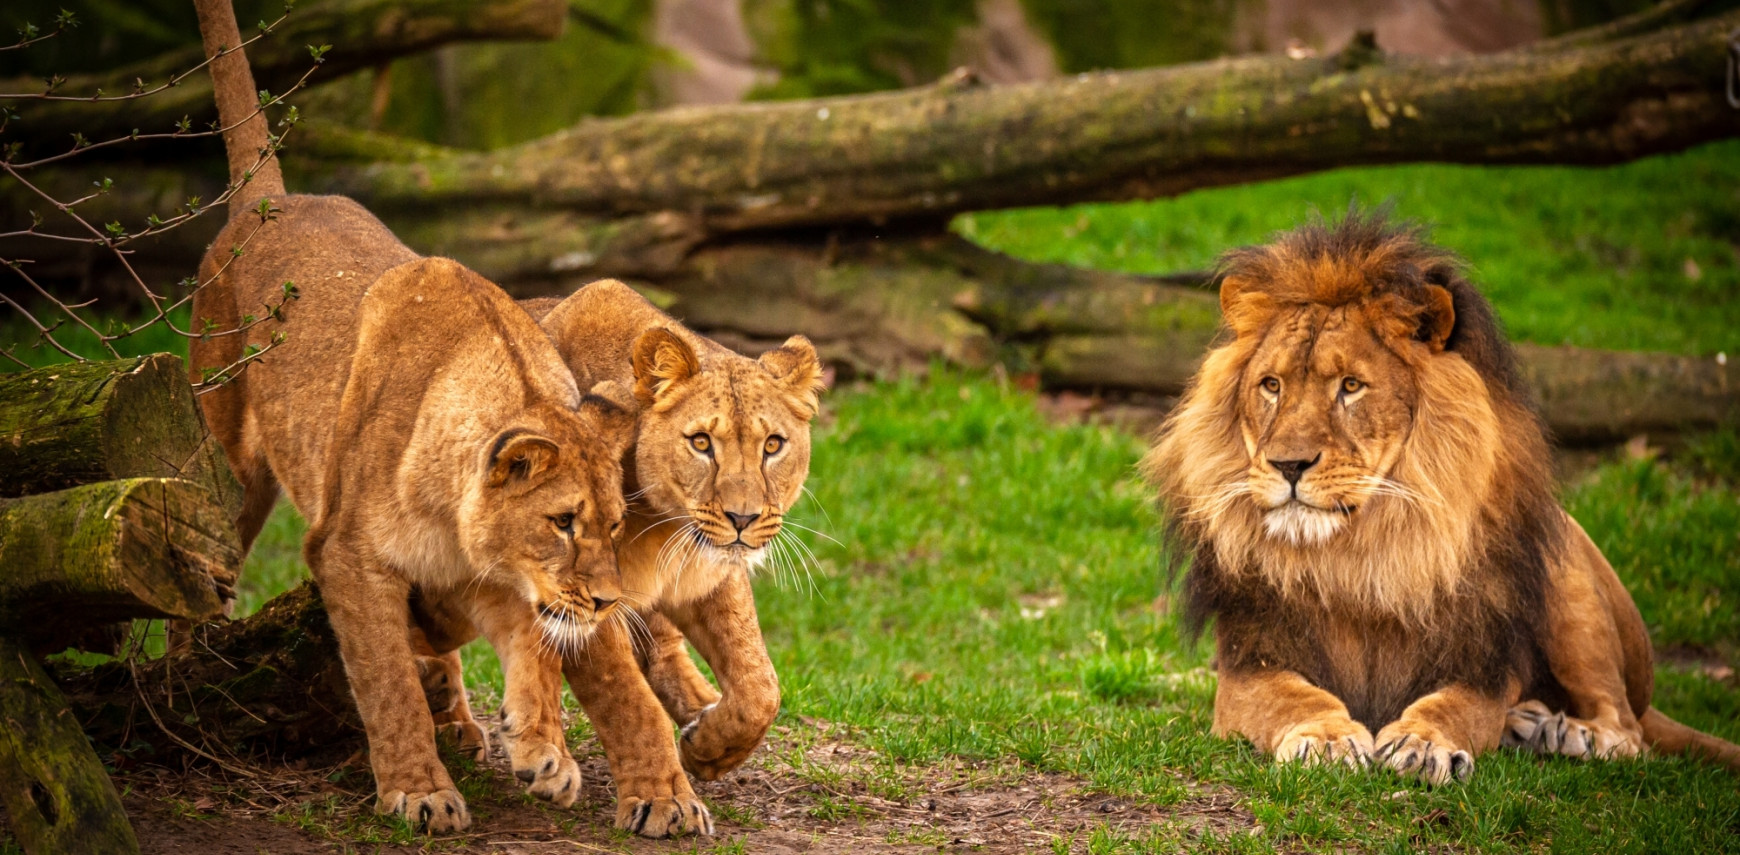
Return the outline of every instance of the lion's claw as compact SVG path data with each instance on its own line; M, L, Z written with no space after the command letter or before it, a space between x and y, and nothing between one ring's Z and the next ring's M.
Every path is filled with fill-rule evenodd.
M1508 711L1501 745L1546 754L1560 754L1581 759L1601 759L1638 756L1644 749L1639 734L1628 733L1621 728L1576 718L1564 712L1555 713L1539 700L1531 700L1517 705Z
M649 800L632 797L623 797L618 805L616 824L618 828L649 838L675 837L687 833L713 835L714 827L710 812L699 797L678 795L674 797L659 797Z
M1308 765L1324 765L1338 763L1357 769L1367 768L1371 760L1372 738L1364 726L1350 720L1330 720L1308 721L1296 726L1282 737L1273 754L1279 762L1296 762Z
M431 792L406 792L399 789L381 793L377 802L377 812L381 814L396 814L404 817L420 830L433 834L463 831L470 826L471 818L464 799L456 789L444 789Z
M1408 777L1416 777L1432 786L1444 785L1452 780L1465 781L1472 776L1474 769L1474 758L1468 751L1457 748L1446 742L1436 741L1414 733L1400 732L1378 746L1376 753L1377 759L1399 774ZM1386 728L1379 738L1383 739L1391 728Z

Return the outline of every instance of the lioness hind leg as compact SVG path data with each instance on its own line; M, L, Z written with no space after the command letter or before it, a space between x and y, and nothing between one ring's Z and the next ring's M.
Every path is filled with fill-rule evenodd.
M1530 700L1513 707L1507 713L1502 745L1543 754L1559 754L1580 759L1603 759L1633 757L1643 752L1641 732L1633 733L1611 722L1580 719L1563 712L1555 712L1538 700Z
M470 707L463 679L463 667L458 649L437 655L419 629L412 627L412 644L421 683L435 724L437 740L446 743L475 762L485 762L490 746L486 731L476 719Z
M1272 755L1277 762L1314 765L1335 763L1364 768L1372 757L1373 739L1367 728L1349 716L1345 704L1332 694L1307 682L1302 676L1292 671L1220 672L1214 707L1213 733L1221 738L1239 734L1250 740L1258 750Z

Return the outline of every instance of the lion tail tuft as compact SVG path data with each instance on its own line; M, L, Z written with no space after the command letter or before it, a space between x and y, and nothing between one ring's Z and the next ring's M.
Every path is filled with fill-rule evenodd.
M1652 707L1646 711L1640 720L1646 742L1656 751L1666 754L1688 754L1721 764L1740 773L1740 746L1679 723Z

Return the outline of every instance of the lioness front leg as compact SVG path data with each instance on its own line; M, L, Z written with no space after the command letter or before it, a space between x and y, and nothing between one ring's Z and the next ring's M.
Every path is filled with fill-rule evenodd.
M683 767L702 780L716 780L742 764L761 743L779 710L781 692L759 628L749 576L742 570L733 570L708 596L664 610L711 667L720 682L720 701L704 709L682 729L680 744Z
M476 589L472 617L500 657L505 680L500 729L504 750L517 779L526 784L531 794L564 807L574 804L581 790L582 776L578 765L567 748L561 712L561 662L556 653L543 644L534 608L516 592L485 584Z
M642 613L647 629L648 640L637 645L636 655L649 686L671 718L680 726L687 726L705 710L720 701L720 694L695 665L687 650L687 643L681 631L663 614L654 611Z
M690 832L710 835L714 830L709 810L694 792L681 765L672 736L671 722L637 667L630 639L620 622L612 621L599 628L579 655L568 657L562 665L570 686L588 716L604 748L617 791L616 826L647 837L660 838Z
M1344 703L1330 693L1314 685L1296 672L1280 670L1220 672L1214 706L1213 734L1225 738L1237 734L1248 738L1258 750L1272 755L1277 762L1298 762L1310 765L1340 763L1361 768L1371 760L1374 742L1368 728L1351 718Z
M1441 785L1453 780L1466 780L1473 774L1476 756L1497 746L1504 727L1506 711L1515 701L1518 691L1513 685L1501 698L1461 685L1453 685L1419 698L1404 710L1400 718L1381 729L1376 738L1378 759L1401 775L1418 778L1433 786Z
M317 581L365 731L377 788L377 812L402 814L413 824L435 834L463 830L471 824L466 803L439 760L434 741L434 725L417 673L407 630L409 585L378 563L361 557L336 535L327 539L317 531L310 532L306 559Z

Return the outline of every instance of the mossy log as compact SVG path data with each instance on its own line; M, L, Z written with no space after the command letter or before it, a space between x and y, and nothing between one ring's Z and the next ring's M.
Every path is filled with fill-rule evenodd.
M183 654L137 663L111 663L89 670L61 674L61 682L94 743L112 747L144 742L160 755L179 753L192 744L213 755L301 754L357 740L362 733L335 639L315 585L307 583L275 598L247 620L195 627L196 642Z
M33 658L15 642L0 637L0 759L0 798L19 846L30 855L107 855L139 852L139 846L122 807L119 796L61 691Z
M92 482L148 476L180 478L203 486L223 510L233 517L240 509L240 489L216 440L212 438L195 403L182 360L168 353L119 360L68 363L0 376L0 496L11 497L47 492Z
M960 77L923 89L842 98L675 109L585 123L543 139L496 152L340 169L315 186L356 197L378 213L405 219L443 217L456 208L484 205L563 210L598 216L675 212L693 219L693 230L708 236L798 226L934 221L962 211L1114 199L1150 198L1343 166L1428 160L1464 163L1614 163L1740 134L1740 121L1723 101L1728 35L1740 21L1740 11L1718 17L1595 44L1433 60L1388 56L1359 44L1328 58L1248 57L1138 71L1088 74L1035 84L986 87Z
M560 35L567 17L567 3L559 0L324 0L296 8L274 31L245 49L259 86L275 93L285 92L316 64L309 51L309 45L332 45L309 83L316 84L454 42L492 40L551 40ZM77 132L93 142L132 133L169 133L183 117L191 117L195 129L202 130L216 117L210 75L203 71L186 77L174 88L126 103L15 102L25 121L15 122L12 138L25 140L29 156L51 155ZM205 58L198 44L109 73L72 76L54 91L63 95L126 95L141 83L149 90L200 64ZM41 93L45 82L39 79L0 79L0 92L16 94Z
M203 486L176 478L136 478L85 485L55 492L0 501L0 626L46 650L94 625L141 618L201 620L221 615L229 607L243 556L229 512L213 501Z

